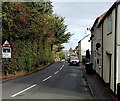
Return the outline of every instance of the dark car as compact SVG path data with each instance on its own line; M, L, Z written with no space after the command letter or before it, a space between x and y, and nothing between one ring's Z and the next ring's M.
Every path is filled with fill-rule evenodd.
M79 61L78 57L74 56L72 58L71 56L69 61L70 65L79 65L80 61Z

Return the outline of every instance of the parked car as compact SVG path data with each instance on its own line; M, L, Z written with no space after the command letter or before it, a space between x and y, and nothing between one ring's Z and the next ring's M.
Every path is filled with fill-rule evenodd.
M69 61L70 65L79 65L80 61L79 61L78 57L74 56L72 58L71 56Z

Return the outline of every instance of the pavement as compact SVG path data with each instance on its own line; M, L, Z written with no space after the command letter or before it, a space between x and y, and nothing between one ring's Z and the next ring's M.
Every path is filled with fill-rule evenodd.
M10 80L7 81L2 83L2 95L3 99L65 99L71 101L71 99L78 99L76 100L82 99L80 100L87 99L106 99L107 101L111 99L113 99L114 95L112 94L110 90L102 81L97 74L91 75L86 74L85 69L83 66L69 66L69 64L65 62L55 62L55 63L44 69L33 74L17 78Z
M84 74L84 76L88 83L90 87L91 93L94 99L114 99L112 100L117 99L113 93L110 89L102 79L103 78L99 78L101 77L96 73L92 74L87 74L85 68L86 67L82 64L80 67L82 70Z

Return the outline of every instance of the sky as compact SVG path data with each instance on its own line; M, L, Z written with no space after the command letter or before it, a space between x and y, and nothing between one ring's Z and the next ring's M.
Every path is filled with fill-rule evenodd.
M111 2L56 2L53 0L51 0L52 2L54 13L60 16L65 17L65 24L68 25L67 30L67 31L72 33L73 34L68 43L63 44L63 45L65 48L65 50L68 50L70 47L74 49L78 44L79 41L84 37L86 29L89 28L91 28L96 18L105 12L111 7L114 2L113 1Z

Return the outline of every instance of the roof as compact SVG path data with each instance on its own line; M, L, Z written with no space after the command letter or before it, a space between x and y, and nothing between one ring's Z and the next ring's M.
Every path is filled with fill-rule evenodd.
M103 13L103 14L99 16L98 23L97 27L99 24L103 19L107 12Z
M109 10L98 17L96 19L91 29L91 31L92 29L93 31L96 24L98 28L103 22L106 18L108 16L109 16L113 9L120 4L120 0L117 0L110 8Z
M85 36L77 43L79 43L83 40L90 35L92 34L89 34Z
M74 48L77 49L79 47L77 46Z
M78 43L80 43L82 41L80 40Z
M92 30L94 30L95 25L99 22L98 21L99 17L97 17L91 29Z

